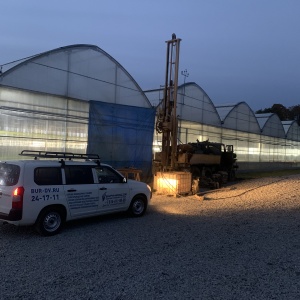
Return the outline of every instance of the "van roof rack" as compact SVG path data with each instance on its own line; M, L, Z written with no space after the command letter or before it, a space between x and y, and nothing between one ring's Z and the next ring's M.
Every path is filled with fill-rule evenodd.
M100 158L98 154L82 154L66 152L60 152L42 151L28 150L24 150L18 155L24 156L35 157L35 159L40 158L53 158L70 159L68 160L75 159L96 160L97 160L101 159Z

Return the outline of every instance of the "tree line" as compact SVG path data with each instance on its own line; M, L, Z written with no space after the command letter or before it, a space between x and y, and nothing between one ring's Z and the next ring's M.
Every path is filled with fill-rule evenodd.
M280 120L283 121L293 120L297 120L298 125L300 126L300 105L296 105L288 108L281 104L272 104L274 105L270 108L261 109L255 112L257 114L269 113L273 113L277 114Z

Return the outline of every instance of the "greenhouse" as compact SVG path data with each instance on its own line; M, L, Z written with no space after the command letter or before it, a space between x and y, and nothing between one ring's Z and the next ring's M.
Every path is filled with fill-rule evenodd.
M0 113L1 147L0 160L19 158L18 154L24 149L82 153L98 153L103 161L110 164L117 168L129 167L133 166L142 170L145 176L150 176L152 157L153 127L155 115L155 111L147 98L136 82L124 68L109 55L96 46L88 45L74 45L56 49L30 58L6 71L0 77L0 100L1 106Z
M195 83L188 83L178 87L177 107L179 127L178 142L185 143L208 140L212 142L220 142L225 144L234 146L234 150L237 154L239 170L289 168L300 166L300 129L296 121L289 121L281 122L279 118L276 114L269 114L255 115L247 103L243 102L227 104L214 105L212 101L202 88ZM161 90L146 91L147 96L154 105L159 105L163 94ZM154 133L154 151L159 151L161 143L161 134Z
M161 135L156 132L155 127L156 110L162 101L163 89L142 91L136 80L113 58L99 47L92 45L71 45L42 53L23 60L0 75L0 100L1 160L17 159L23 149L67 152L96 153L100 155L102 161L110 164L117 168L137 168L142 170L143 180L148 180L151 176L152 159L155 152L159 152L161 145ZM240 170L260 168L297 167L300 162L300 130L296 121L281 122L276 114L255 115L247 103L243 102L229 104L215 105L203 89L197 83L187 83L178 87L177 105L178 121L178 143L184 143L208 140L234 146Z

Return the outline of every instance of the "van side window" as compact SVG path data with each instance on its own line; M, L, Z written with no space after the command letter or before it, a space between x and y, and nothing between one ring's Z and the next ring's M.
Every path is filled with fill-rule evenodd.
M71 184L93 184L94 182L93 174L92 171L92 167L88 166L65 166L66 184L70 185Z
M59 167L39 167L34 170L34 182L38 185L61 185L62 183L62 179L61 168Z
M122 183L123 181L123 177L121 176L116 172L110 168L105 166L101 166L95 168L97 174L98 180L100 184L107 183Z

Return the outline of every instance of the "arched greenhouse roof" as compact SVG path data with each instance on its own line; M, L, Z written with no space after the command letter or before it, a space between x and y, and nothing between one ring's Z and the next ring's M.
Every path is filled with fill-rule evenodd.
M258 122L261 129L261 131L270 117L271 115L272 117L273 113L266 113L264 114L255 114L256 117Z
M237 104L236 103L232 104L234 103L228 103L224 104L216 105L216 109L220 117L222 123L223 123L228 114L234 109Z
M300 131L299 126L296 120L292 120L294 121L282 121L282 123L286 136L287 139L296 141L300 141Z
M139 86L133 78L119 63L103 50L96 46L92 45L79 44L59 48L45 52L28 59L5 72L0 77L0 85L50 94L71 98L89 101L89 100L100 101L110 103L128 105L149 108L151 104Z
M218 114L216 109L213 103L207 94L200 86L193 82L182 85L178 87L177 100L177 113L180 119L196 122L204 124L217 126L221 126L221 121Z
M265 114L257 114L255 115L257 119L261 129L261 133L264 135L271 136L279 138L285 138L285 132L282 124L277 114L273 113L269 113Z
M253 133L260 133L260 128L254 113L247 103L243 102L240 102L236 104L226 104L216 105L216 109L220 117L222 123L225 128Z

